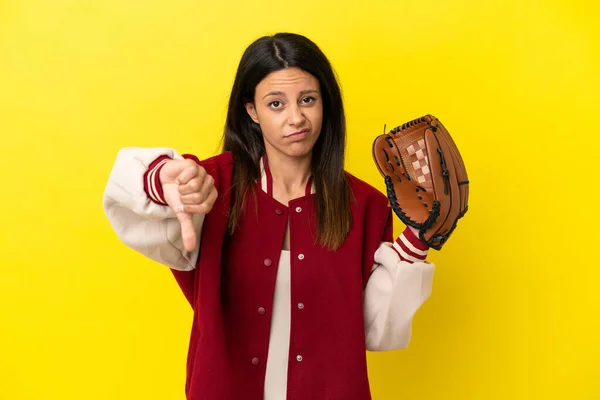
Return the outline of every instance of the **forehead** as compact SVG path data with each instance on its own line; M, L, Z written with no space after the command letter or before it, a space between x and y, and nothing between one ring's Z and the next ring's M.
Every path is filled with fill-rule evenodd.
M297 67L287 68L270 73L256 86L256 94L267 93L271 91L290 92L306 90L319 90L319 82L314 76Z

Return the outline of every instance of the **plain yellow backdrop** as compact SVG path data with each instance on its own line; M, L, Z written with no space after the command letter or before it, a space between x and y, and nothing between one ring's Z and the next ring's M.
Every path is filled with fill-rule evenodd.
M304 33L316 41L330 58L340 78L347 111L349 137L347 169L384 191L384 186L371 159L370 146L376 134L429 112L441 119L460 146L471 180L470 210L442 252L431 251L430 259L437 264L433 294L415 317L412 343L407 350L368 354L373 399L600 399L600 277L598 257L598 194L600 83L600 14L596 1L402 0L274 2L270 1L4 0L0 2L0 382L0 400L183 399L185 360L192 313L167 269L131 251L118 241L101 210L102 193L118 149L128 146L168 146L206 158L218 151L228 95L241 53L251 41L264 34L286 31Z

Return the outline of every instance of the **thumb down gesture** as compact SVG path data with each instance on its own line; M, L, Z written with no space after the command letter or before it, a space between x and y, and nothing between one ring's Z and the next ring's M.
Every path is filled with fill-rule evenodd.
M193 214L207 214L212 208L217 198L218 194L214 184L214 180L211 175L207 173L205 169L192 160L170 160L164 164L160 170L159 178L163 191L164 197L169 207L173 209L180 223L183 243L186 251L193 251L196 245L196 233L192 221Z

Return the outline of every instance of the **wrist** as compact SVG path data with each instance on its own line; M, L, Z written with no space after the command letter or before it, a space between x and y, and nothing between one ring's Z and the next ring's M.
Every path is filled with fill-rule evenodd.
M413 227L407 226L400 236L396 240L393 244L393 248L398 254L401 260L409 262L421 262L425 260L428 253L429 247L418 238L419 231Z
M172 159L167 156L163 155L152 162L149 166L144 176L144 189L149 199L153 202L159 205L166 206L167 204L163 193L161 175L162 168Z
M158 163L155 167L156 181L157 185L161 187L161 189L163 184L164 186L165 180L168 178L163 174L164 169L163 167L173 161L172 159L166 158L168 159L164 159Z
M406 226L405 232L407 230L414 235L414 237L420 240L419 237L419 231L418 229L411 226ZM408 235L408 232L407 233Z

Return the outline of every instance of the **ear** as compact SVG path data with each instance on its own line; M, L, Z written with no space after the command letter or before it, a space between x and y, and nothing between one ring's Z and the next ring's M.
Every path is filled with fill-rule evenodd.
M255 123L259 124L259 122L255 106L254 107L254 103L250 102L246 102L248 103L245 103L245 107L248 114Z

